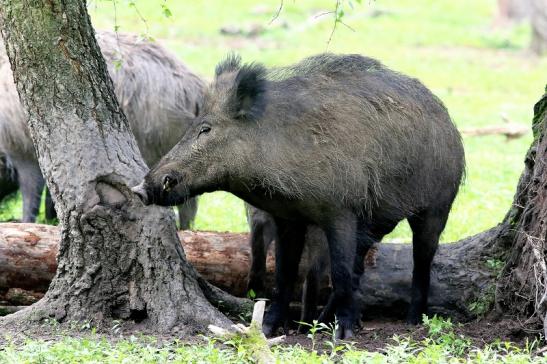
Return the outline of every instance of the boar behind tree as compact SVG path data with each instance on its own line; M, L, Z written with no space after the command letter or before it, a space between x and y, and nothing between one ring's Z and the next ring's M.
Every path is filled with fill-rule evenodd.
M311 323L316 318L316 313L320 298L321 288L328 285L328 273L329 267L328 248L324 232L317 226L308 226L306 233L302 257L299 270L297 284L302 284L301 309L301 314L299 322ZM254 291L257 297L270 297L272 293L265 290L265 283L267 274L266 265L267 253L273 242L277 240L277 229L274 216L249 204L245 204L248 222L250 227L249 242L251 249L251 265L249 273L248 290Z
M157 44L140 40L135 36L105 32L99 32L96 39L107 62L109 73L113 81L117 98L128 119L144 159L148 165L154 164L177 143L200 108L205 87L202 81L171 54ZM19 185L23 196L23 222L34 222L38 213L44 182L32 142L23 109L18 98L9 63L5 62L0 69L0 94L3 98L0 102L0 152L6 155L17 172ZM182 228L187 228L195 215L197 207L195 199L191 199L179 208L179 221ZM48 219L54 212L50 204L46 204Z
M390 70L377 61L363 56L324 54L308 58L293 66L268 72L259 64L242 65L238 57L230 57L217 66L215 79L205 96L202 114L196 119L178 144L151 170L134 190L146 204L174 205L205 192L225 190L274 215L278 231L276 251L276 295L265 318L264 331L269 334L285 321L308 224L319 226L325 233L328 241L333 289L333 305L339 324L338 337L350 337L356 317L354 295L360 279L354 270L356 255L362 259L368 247L393 230L400 221L407 218L413 232L414 267L408 320L416 324L426 310L431 262L463 175L464 155L460 136L442 103L418 81Z
M11 165L11 162L4 156L0 154L0 201L9 195L17 191L18 189L16 172Z

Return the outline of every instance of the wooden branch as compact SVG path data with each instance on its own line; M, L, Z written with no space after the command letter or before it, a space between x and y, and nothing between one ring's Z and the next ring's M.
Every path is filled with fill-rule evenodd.
M516 139L521 137L527 134L530 130L530 128L521 124L513 123L509 122L503 125L497 125L478 128L466 129L461 130L461 134L468 136L475 136L498 135L504 135L508 139Z

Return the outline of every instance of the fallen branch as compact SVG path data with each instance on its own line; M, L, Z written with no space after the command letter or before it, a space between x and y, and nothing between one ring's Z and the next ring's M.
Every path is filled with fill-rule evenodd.
M468 136L475 136L498 135L504 135L508 140L515 139L519 138L525 135L529 132L530 128L527 126L515 123L506 123L508 124L500 125L490 126L478 128L466 129L461 130L461 134Z

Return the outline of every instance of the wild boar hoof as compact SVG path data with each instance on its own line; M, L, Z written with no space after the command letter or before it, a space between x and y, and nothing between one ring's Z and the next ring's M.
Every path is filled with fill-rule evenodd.
M407 323L413 325L417 325L421 323L422 322L421 318L421 314L417 313L418 312L413 312L413 310L411 310L408 314L406 320Z
M268 337L272 337L272 336L275 332L275 328L273 325L264 323L266 324L263 324L262 330L265 336Z
M335 336L337 340L347 340L353 337L354 336L352 328L344 328L343 326L339 326L336 331Z

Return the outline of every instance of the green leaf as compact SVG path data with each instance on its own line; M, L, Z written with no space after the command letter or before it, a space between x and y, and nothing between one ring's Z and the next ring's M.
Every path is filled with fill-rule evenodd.
M163 15L167 18L168 18L172 17L172 13L170 9L165 5L162 5L162 9Z
M344 14L345 14L343 9L341 8L340 8L337 13L336 16L336 20L339 21L343 18Z

